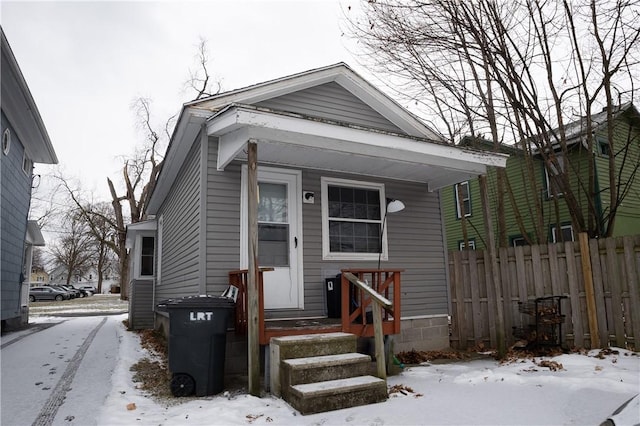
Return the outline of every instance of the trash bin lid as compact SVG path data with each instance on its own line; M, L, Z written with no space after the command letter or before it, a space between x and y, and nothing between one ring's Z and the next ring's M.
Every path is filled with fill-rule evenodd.
M234 304L233 300L222 296L201 295L199 296L190 296L165 300L158 303L158 309L205 308L232 308Z

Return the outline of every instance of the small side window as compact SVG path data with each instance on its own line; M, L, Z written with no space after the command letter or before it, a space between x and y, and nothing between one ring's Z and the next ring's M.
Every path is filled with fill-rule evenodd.
M2 150L4 155L8 155L11 145L11 133L9 129L8 128L3 132L2 141Z
M607 158L610 156L610 147L609 142L603 139L599 139L597 140L598 146L598 151L601 156Z
M142 276L152 276L154 272L153 270L154 262L154 237L142 237L141 259L140 274Z
M25 174L29 176L32 174L33 163L32 162L27 156L26 150L23 156L23 163L22 168Z

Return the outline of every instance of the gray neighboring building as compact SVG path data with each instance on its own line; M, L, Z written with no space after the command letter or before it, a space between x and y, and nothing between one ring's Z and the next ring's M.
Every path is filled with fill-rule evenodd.
M30 208L34 163L56 164L58 160L36 105L2 29L1 40L1 119L2 151L0 155L0 212L1 224L0 261L1 311L2 329L16 327L28 322L28 293L33 247L44 245L44 240L36 222L28 220L28 213Z

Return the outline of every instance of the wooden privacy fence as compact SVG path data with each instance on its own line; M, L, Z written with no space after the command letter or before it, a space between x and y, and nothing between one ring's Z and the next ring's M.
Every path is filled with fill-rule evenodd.
M637 342L640 335L640 236L588 240L583 233L579 241L543 245L502 248L498 250L499 278L492 275L487 252L470 250L449 252L451 308L451 344L453 348L466 349L481 345L496 348L497 300L501 303L504 317L504 333L508 345L514 344L513 330L527 326L532 319L519 311L519 303L533 302L537 298L552 296L567 296L560 301L564 321L561 327L562 344L566 347L589 348L613 346L638 350L640 346ZM502 289L500 297L496 297L496 288ZM500 279L499 288L495 286L494 278Z

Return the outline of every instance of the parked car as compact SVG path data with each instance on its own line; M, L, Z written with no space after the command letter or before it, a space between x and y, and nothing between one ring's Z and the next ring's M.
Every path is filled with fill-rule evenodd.
M95 288L95 287L88 285L82 285L84 286L80 286L79 288L91 293L91 294L95 294L97 291Z
M65 288L61 285L56 285L49 285L48 286L58 290L61 291L65 292L69 295L68 299L74 299L76 296L75 291L71 291Z
M59 286L68 291L74 295L74 298L81 298L85 296L85 294L71 285L61 285Z
M80 292L80 297L87 297L93 295L93 292L89 290L83 288L70 284L69 286Z
M54 288L50 286L41 286L37 287L31 287L29 293L29 298L30 302L45 300L55 300L57 301L68 300L70 296L66 291L62 291Z

